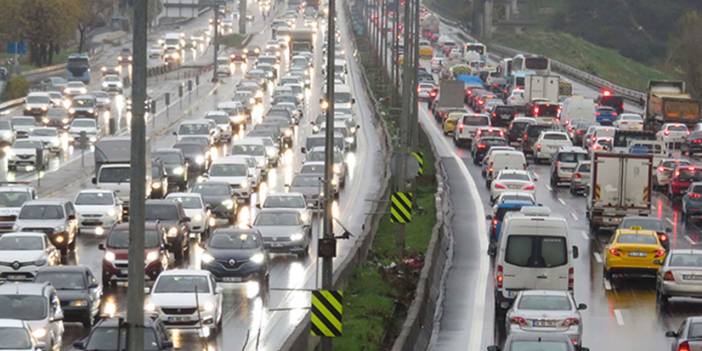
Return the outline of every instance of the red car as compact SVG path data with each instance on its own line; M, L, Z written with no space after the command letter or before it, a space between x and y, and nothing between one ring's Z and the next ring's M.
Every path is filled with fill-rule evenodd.
M127 281L128 275L129 235L129 223L122 223L115 226L108 235L104 244L99 244L99 249L105 251L102 263L102 280L103 288L109 287L117 281ZM166 229L157 222L146 222L144 235L145 243L145 279L154 281L160 273L168 268L168 253L166 249Z
M682 193L688 189L691 183L702 181L702 167L698 167L689 165L682 166L680 165L676 167L668 187L668 196L673 199L682 195Z

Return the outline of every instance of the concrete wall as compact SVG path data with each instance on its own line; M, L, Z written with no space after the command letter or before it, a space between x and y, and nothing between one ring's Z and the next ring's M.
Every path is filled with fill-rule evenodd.
M163 18L194 18L198 16L199 12L200 4L200 0L162 0L164 8Z

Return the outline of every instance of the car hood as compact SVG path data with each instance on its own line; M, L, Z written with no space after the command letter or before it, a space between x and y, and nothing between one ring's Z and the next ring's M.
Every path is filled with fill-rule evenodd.
M302 226L296 225L294 226L254 226L255 229L259 230L262 236L267 237L271 237L275 236L277 237L288 236L297 233L303 232Z
M31 140L36 140L44 142L52 142L54 141L59 142L59 138L55 136L32 136L28 138Z
M298 192L303 194L304 195L320 195L321 190L322 191L321 187L291 187L289 192Z
M12 262L16 261L21 262L29 262L38 260L46 258L42 250L4 250L0 252L0 261L5 262Z
M86 290L57 290L57 294L59 298L60 301L64 302L68 301L72 301L80 299L88 299L88 294Z
M104 214L108 212L110 210L114 209L114 205L74 205L76 210L79 214Z
M47 103L25 103L25 108L38 108L47 107L50 105Z
M12 151L15 155L35 155L36 153L36 149L32 148L13 148Z
M209 179L210 181L225 182L230 184L231 185L240 185L244 184L248 181L248 177L246 176L210 176Z
M17 219L16 224L19 228L53 228L58 226L62 226L65 224L64 219Z
M219 195L213 196L215 195L210 195L208 196L203 196L203 201L207 204L213 207L213 208L221 204L223 201L228 200L232 200L230 196L226 195Z
M176 307L191 308L197 306L195 294L193 293L154 293L149 296L149 301L159 307ZM209 294L199 293L197 299L200 305L202 305L208 301L213 302L213 297Z
M218 249L208 248L207 252L216 259L221 260L225 260L234 259L238 261L240 260L247 259L247 260L253 255L262 251L258 249Z
M87 135L88 134L97 134L97 129L90 127L70 127L69 129L69 133L72 134L80 134L80 132L85 131Z

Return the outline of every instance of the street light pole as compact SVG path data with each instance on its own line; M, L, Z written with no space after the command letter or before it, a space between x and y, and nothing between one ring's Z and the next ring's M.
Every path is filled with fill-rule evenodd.
M144 349L144 259L145 202L146 194L146 166L145 107L147 80L147 54L146 50L147 40L147 0L136 0L133 9L134 26L133 37L133 74L132 97L131 142L131 156L130 163L131 167L129 211L129 241L130 247L128 259L127 326L128 324L127 347L128 351L139 351Z
M213 41L213 52L214 57L213 66L213 73L212 82L218 82L218 62L217 57L218 59L219 43L219 5L216 3L213 4L214 13L213 30L214 30Z

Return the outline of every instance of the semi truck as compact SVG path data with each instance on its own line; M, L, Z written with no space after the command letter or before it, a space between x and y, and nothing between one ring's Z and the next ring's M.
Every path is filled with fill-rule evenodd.
M593 157L591 183L586 210L591 230L596 232L602 229L612 229L617 227L625 216L644 216L649 215L651 206L653 155L649 154L636 154L620 153L595 153Z
M289 32L289 40L290 38L289 49L290 57L294 56L301 52L313 52L314 44L314 30L310 29L296 29Z
M432 106L432 111L436 120L439 121L443 121L450 111L466 111L464 103L465 91L465 86L463 81L457 80L442 80L440 83L438 97Z
M551 102L559 102L559 87L560 77L556 75L526 75L524 82L524 100L528 103L536 99L544 99Z
M653 131L658 131L664 123L683 123L692 129L700 120L700 103L696 100L686 91L685 82L681 81L671 81L653 80L649 82L647 93L647 99L645 108L644 125L645 129Z

